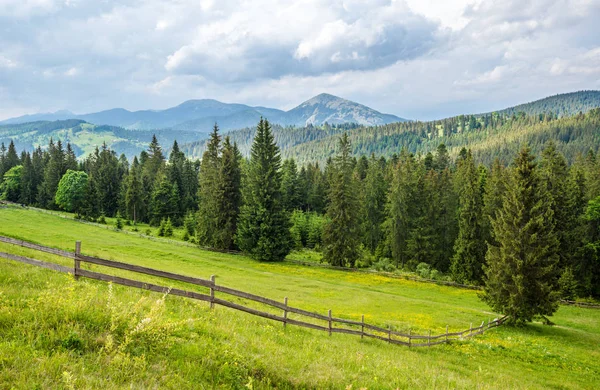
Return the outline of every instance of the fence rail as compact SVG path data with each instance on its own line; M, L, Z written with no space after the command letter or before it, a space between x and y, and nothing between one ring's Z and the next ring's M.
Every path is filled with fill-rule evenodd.
M77 241L74 252L48 247L8 237L0 236L0 242L52 254L74 260L73 268L0 251L0 257L60 272L73 274L76 279L82 277L163 293L209 302L212 309L215 304L272 320L282 322L284 326L288 324L333 333L347 334L377 339L390 343L412 347L427 347L447 343L453 340L463 339L483 333L489 329L500 325L506 320L506 316L483 323L474 329L472 325L468 329L458 332L449 332L447 325L445 333L434 335L420 335L395 331L390 327L386 328L366 323L363 315L360 321L333 317L331 310L325 315L289 306L287 297L282 302L217 284L214 275L209 279L202 279L120 262L81 254L81 242ZM155 284L97 272L81 268L81 262L173 280L208 288L209 294L168 287ZM215 292L255 302L282 310L281 315L266 312L215 296ZM290 313L320 321L320 324L289 318ZM336 327L335 324L340 324L347 327Z

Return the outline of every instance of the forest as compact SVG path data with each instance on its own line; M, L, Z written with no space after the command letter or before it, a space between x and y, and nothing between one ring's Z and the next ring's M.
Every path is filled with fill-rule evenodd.
M552 111L539 111L533 115L527 115L523 111L507 114L493 113L478 115L464 115L428 122L415 121L394 123L380 126L360 126L353 124L294 127L273 126L275 138L284 158L294 158L297 163L301 165L317 161L323 164L334 154L339 136L346 131L352 144L352 153L357 156L374 154L390 158L404 148L412 154L424 154L435 151L438 145L442 143L446 145L451 156L455 159L462 148L469 148L478 162L488 166L497 158L505 165L510 163L514 157L514 153L522 144L527 143L531 146L534 153L540 153L543 146L550 139L555 140L559 150L571 164L578 154L585 153L591 148L597 153L600 142L600 134L597 130L600 125L600 116L597 109L583 113L576 113L570 116L560 117ZM250 128L228 133L232 142L236 142L243 155L248 155L256 129ZM189 156L201 158L208 141L203 140L182 145L180 149ZM563 107L569 103L561 101Z
M261 120L252 134L252 142L247 159L229 135L222 137L216 124L199 161L187 158L175 140L167 157L156 137L132 162L104 145L79 161L70 145L50 140L48 147L18 153L14 144L0 146L0 193L4 200L50 209L63 209L91 222L114 216L134 225L141 221L159 227L166 236L172 226L185 226L185 239L210 248L240 250L261 261L282 261L292 249L310 248L320 253L324 262L341 267L372 267L384 270L407 269L434 278L445 277L459 283L485 286L484 298L494 308L506 308L512 289L528 291L518 299L538 303L533 313L513 312L514 317L531 320L532 316L553 314L559 298L600 297L600 157L593 148L587 151L571 149L569 140L591 128L596 135L600 120L600 109L562 119L523 115L483 117L483 124L473 117L457 117L436 128L439 133L451 128L434 150L423 154L403 146L390 155L363 151L350 126L331 127L332 154L323 164L318 161L299 164L294 158L284 159L269 121ZM464 136L483 137L463 130L482 125L488 138L506 128L518 128L530 141L517 145L511 137L493 147L498 153L486 154L479 149L463 147L454 155L451 151ZM417 129L417 123L402 123L393 125ZM552 129L552 136L539 136L541 130ZM558 147L562 143L568 152L568 159ZM512 278L515 269L522 273L522 278Z

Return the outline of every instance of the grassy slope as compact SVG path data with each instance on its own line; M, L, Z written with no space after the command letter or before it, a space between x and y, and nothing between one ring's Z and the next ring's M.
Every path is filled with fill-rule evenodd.
M409 349L345 335L328 336L320 332L290 327L285 330L278 324L219 307L211 313L205 305L176 297L167 297L166 311L157 321L193 320L165 333L165 338L140 339L126 356L106 352L107 334L127 334L127 330L111 331L106 284L89 281L71 282L66 276L0 259L0 334L6 334L0 341L0 387L47 387L67 385L69 372L77 387L116 387L169 387L192 388L200 386L242 387L253 377L255 386L342 388L353 383L354 388L477 387L521 388L593 388L599 386L600 311L562 306L554 319L558 326L550 327L534 324L524 329L500 328L474 340L428 349ZM324 313L331 308L336 316L357 319L363 314L370 322L419 333L442 331L448 323L451 330L461 329L495 316L477 299L476 292L375 276L280 264L256 263L244 257L207 252L191 247L152 241L33 211L5 208L0 210L0 233L71 250L76 239L81 240L84 253L206 278L212 274L224 285L276 299L289 297L291 305ZM133 305L141 296L155 299L161 295L115 287L116 299L124 306L118 310L133 318L132 308L148 306ZM58 262L59 258L1 244L0 250ZM71 338L81 339L80 348L71 348ZM127 320L120 322L118 329L127 329Z

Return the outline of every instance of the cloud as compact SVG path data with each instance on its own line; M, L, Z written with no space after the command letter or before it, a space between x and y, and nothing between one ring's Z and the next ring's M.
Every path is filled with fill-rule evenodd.
M226 101L289 108L320 92L333 93L399 116L428 119L468 112L487 111L556 93L600 87L600 2L587 0L457 0L441 2L432 0L291 0L284 2L269 1L125 0L4 0L0 2L0 118L23 112L69 109L79 113L122 106L129 109L164 108L191 98L214 98Z

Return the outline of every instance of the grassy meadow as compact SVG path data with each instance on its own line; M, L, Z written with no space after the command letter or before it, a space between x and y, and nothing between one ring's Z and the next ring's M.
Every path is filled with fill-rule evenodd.
M207 303L83 279L74 282L73 277L0 258L0 388L179 388L234 389L291 388L372 389L423 388L599 388L600 380L600 310L562 306L552 319L557 325L552 327L535 323L523 328L499 327L473 339L429 348L408 348L342 334L333 334L289 326L221 307L210 310ZM325 314L332 308L334 316L358 320L363 313L367 322L399 330L420 333L461 330L498 316L479 300L475 291L391 278L381 275L347 272L287 263L261 264L243 256L204 251L188 244L156 240L78 222L72 219L16 207L0 208L0 234L72 251L76 240L82 241L82 253L203 278L216 275L218 284L279 300L289 297L289 305ZM0 243L0 251L68 265L73 264L67 259ZM184 284L87 265L86 268L176 287Z

